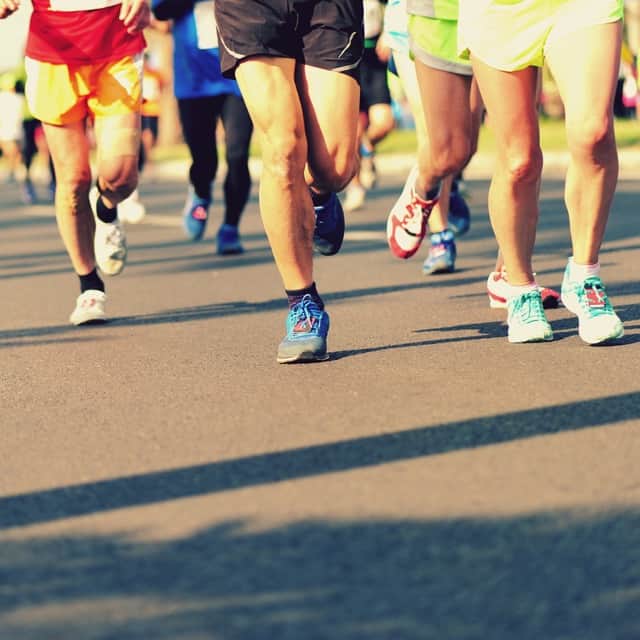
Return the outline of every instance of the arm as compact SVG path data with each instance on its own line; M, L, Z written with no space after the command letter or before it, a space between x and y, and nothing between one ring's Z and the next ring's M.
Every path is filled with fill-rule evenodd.
M132 34L142 30L149 26L151 13L147 0L122 0L122 3L119 17L127 28L128 33Z
M0 19L4 19L13 13L19 8L20 4L20 0L0 0Z

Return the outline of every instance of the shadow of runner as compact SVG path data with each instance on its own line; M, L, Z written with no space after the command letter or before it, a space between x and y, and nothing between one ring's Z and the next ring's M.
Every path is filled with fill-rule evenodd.
M620 395L522 411L348 440L180 468L33 492L0 498L0 529L23 526L117 509L280 482L289 480L370 467L403 460L409 460L563 432L613 425L640 418L640 391Z
M0 551L0 574L3 578L0 602L0 636L24 640L48 640L52 638L142 640L636 640L640 635L640 514L636 508L599 514L564 511L498 519L463 518L447 520L304 521L258 532L247 530L243 522L228 522L183 539L166 542L140 542L120 536L62 536L3 541Z

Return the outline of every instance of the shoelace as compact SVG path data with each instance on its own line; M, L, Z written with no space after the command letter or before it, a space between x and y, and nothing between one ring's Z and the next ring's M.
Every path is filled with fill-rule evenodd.
M120 225L114 224L112 228L106 237L106 243L113 246L118 246L122 243L123 235Z
M588 278L584 281L580 295L581 301L583 305L592 310L605 310L609 307L609 303L603 283L599 278Z
M302 321L307 321L309 328L313 327L313 320L315 316L313 312L316 304L312 297L307 293L298 303L293 306L293 315L294 321L292 327L293 329Z
M537 291L531 291L521 296L516 303L514 312L518 314L524 323L528 323L538 321L544 316L544 312L541 297Z

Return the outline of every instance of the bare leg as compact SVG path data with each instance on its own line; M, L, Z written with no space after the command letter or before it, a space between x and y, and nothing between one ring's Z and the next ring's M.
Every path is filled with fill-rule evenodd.
M285 288L289 290L305 289L313 283L312 242L314 227L314 210L304 175L307 153L307 140L302 109L295 82L295 60L279 58L251 57L238 65L236 76L246 104L261 142L263 158L263 171L260 182L260 206L262 219L279 272Z
M535 104L537 80L537 70L531 67L520 71L506 73L492 68L475 59L473 63L475 75L490 116L490 123L495 133L498 148L496 165L489 193L489 211L494 232L512 285L525 285L534 281L532 258L539 212L538 200L542 167L542 154L539 143L538 119Z
M91 172L89 162L89 147L86 135L84 121L65 126L43 125L49 148L55 167L57 183L55 198L55 208L58 228L74 269L80 275L86 275L96 267L93 245L95 225L88 198L91 181Z
M613 122L613 100L619 65L622 24L618 22L591 27L569 35L553 43L547 53L550 69L556 80L565 108L565 120L570 157L565 186L565 198L569 216L574 261L579 264L596 264L617 182L618 161Z

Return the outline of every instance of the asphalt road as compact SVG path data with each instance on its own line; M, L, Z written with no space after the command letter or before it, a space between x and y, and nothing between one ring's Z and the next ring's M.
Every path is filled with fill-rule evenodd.
M48 205L22 206L16 186L1 186L0 211L0 639L225 640L637 640L640 636L640 223L640 180L621 180L602 255L603 275L627 333L617 346L589 347L579 341L575 319L564 309L549 311L555 342L512 346L506 341L505 311L490 310L484 287L496 253L486 211L487 181L471 180L473 219L471 232L460 240L457 272L428 278L420 272L426 249L406 263L392 258L383 239L386 214L401 186L400 176L384 178L365 211L350 215L343 252L316 261L316 278L331 316L330 361L313 365L277 366L274 353L284 330L285 302L253 198L242 225L246 254L228 258L214 256L213 238L221 214L218 206L204 242L192 245L183 238L179 216L185 190L183 182L166 179L143 185L141 193L150 213L143 224L128 227L130 260L122 275L107 281L109 324L75 329L66 322L78 290ZM549 177L544 183L536 259L537 278L547 286L559 287L569 246L561 183Z

